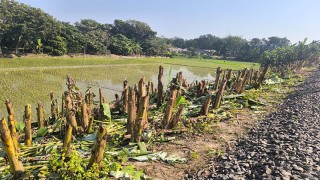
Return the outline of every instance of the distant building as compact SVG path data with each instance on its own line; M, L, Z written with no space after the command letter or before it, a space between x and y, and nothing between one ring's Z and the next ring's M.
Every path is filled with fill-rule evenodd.
M169 51L172 52L187 52L188 50L187 49L177 48L169 48Z

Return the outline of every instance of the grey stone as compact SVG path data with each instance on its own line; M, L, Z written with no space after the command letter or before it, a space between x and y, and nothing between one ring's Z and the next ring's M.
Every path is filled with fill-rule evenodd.
M311 77L306 80L304 84L296 86L296 91L285 100L282 105L279 105L277 111L267 116L256 124L252 128L244 138L237 140L233 148L220 158L220 162L212 162L210 166L214 166L207 177L211 177L214 179L282 179L319 179L320 175L320 110L320 71L316 71ZM197 179L201 179L201 177L195 177L198 175L193 175L192 178ZM199 176L204 173L200 173ZM204 176L202 179L206 179Z
M310 177L311 175L307 173L303 173L302 172L301 177L305 179Z
M281 173L283 177L290 177L292 174L290 172L283 170L281 170L280 173Z
M296 165L293 165L293 170L300 171L298 172L303 172L305 170L301 167Z
M272 173L272 170L268 167L265 168L265 172L268 176L269 175Z

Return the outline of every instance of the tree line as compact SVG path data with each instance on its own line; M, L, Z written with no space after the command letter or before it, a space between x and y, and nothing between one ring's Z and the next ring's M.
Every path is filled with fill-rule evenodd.
M0 7L0 53L44 53L57 56L68 54L99 54L136 55L161 56L167 56L171 57L175 56L213 58L232 59L257 62L260 61L276 62L275 55L272 59L270 54L279 54L284 50L289 52L294 50L299 51L304 50L300 54L310 54L305 56L314 56L319 49L319 43L315 41L307 45L305 41L300 42L292 45L289 39L275 36L261 39L255 38L248 40L238 36L229 36L221 38L210 34L202 35L197 38L191 39L157 37L157 33L146 23L134 20L116 20L111 24L103 24L91 19L84 19L72 24L60 21L51 16L40 9L11 0L1 0ZM310 47L312 50L305 47Z
M63 55L67 53L102 54L115 53L113 54L128 55L140 54L151 55L157 55L163 51L168 49L168 43L161 38L156 37L156 32L152 30L148 24L134 20L121 21L123 20L115 20L113 24L104 24L88 18L74 24L59 21L41 10L12 0L1 0L0 7L0 53L6 52L22 53L20 52L31 53L44 53L52 55Z
M254 38L249 41L239 36L234 36L230 35L226 37L222 38L208 34L206 35L202 35L197 38L193 39L185 40L181 38L172 38L172 45L180 48L188 49L196 53L202 52L198 50L210 50L205 52L212 52L208 55L214 55L221 56L224 58L228 58L233 59L250 61L256 59L260 57L264 51L275 49L279 47L289 46L292 43L286 38L282 38L274 36L269 38L265 39Z

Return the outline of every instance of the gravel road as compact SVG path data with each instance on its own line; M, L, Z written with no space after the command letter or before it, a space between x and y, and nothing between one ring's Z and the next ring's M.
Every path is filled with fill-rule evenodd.
M257 126L250 130L246 137L237 141L235 148L221 157L218 161L213 162L208 169L204 169L193 175L186 175L186 179L280 179L320 179L320 71L317 71L301 85L297 87L295 93L288 96L284 103L278 108L277 112L273 113L263 120L258 122Z

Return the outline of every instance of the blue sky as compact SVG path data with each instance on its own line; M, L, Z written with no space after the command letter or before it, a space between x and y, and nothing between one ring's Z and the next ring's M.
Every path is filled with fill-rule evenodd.
M260 38L273 36L286 37L293 42L301 41L306 37L310 40L320 40L320 0L18 0L18 2L24 3L42 9L59 20L73 23L82 19L93 19L102 23L112 23L116 19L126 20L131 19L139 20L148 24L158 33L158 36L173 37L177 36L187 39L194 38L204 34L212 34L220 37L224 37L228 35L238 35L244 38L249 39L256 37Z

